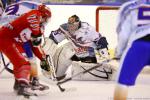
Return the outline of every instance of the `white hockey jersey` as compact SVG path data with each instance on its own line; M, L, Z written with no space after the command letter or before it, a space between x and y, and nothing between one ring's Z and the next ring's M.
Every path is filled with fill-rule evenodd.
M118 45L116 49L116 54L115 56L120 58L120 57L125 49L128 45L130 46L134 40L136 40L147 35L148 34L150 34L150 5L149 0L135 0L125 3L120 9L119 16L118 20L119 20L117 29L118 37Z
M100 37L101 36L100 33L96 32L95 29L96 28L94 28L87 23L85 22L81 22L81 26L77 31L73 32L69 32L68 28L67 27L67 23L60 25L60 28L56 31L58 32L52 32L51 34L58 43L67 38L72 44L76 53L77 56L82 58L83 57L92 56L96 55L94 53L94 49L92 49L96 47L96 46L94 42L95 41L97 41Z
M15 19L19 16L20 16L25 13L31 10L32 9L37 9L37 6L42 3L39 3L31 1L21 1L16 3L15 3L8 6L7 6L2 14L0 21L0 25L4 25L11 21Z

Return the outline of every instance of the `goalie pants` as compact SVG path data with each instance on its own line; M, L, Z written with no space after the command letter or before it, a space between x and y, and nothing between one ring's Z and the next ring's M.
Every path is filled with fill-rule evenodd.
M21 81L28 83L29 81L31 67L29 62L22 54L22 52L25 50L21 47L23 46L15 41L16 40L10 39L6 39L0 38L0 51L6 55L9 59L10 61L13 65L13 69L14 75L17 80L23 82Z
M142 40L138 39L140 40L137 40L133 42L131 47L128 49L127 53L125 52L121 60L121 66L120 66L121 68L118 79L118 83L123 84L129 86L130 86L134 85L137 77L144 67L144 66L149 65L150 65L150 41L146 41Z

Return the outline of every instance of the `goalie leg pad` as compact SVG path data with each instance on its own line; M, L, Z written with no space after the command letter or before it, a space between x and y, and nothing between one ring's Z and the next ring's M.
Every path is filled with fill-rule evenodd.
M52 40L48 38L47 39L46 37L45 42L43 46L43 49L46 54L49 55L53 56L55 53L57 49L57 44Z
M113 66L109 64L103 64L103 65L98 67L98 68L92 70L84 74L82 74L78 76L73 78L75 80L90 81L99 81L106 80L104 81L109 80L115 80L113 79L112 78L113 74L114 74L117 72L112 68ZM74 75L80 72L88 69L92 67L98 65L93 63L89 63L75 62L75 60L72 64L72 75Z
M56 69L56 76L59 77L63 76L66 72L68 68L71 64L72 62L71 58L74 54L74 49L73 51L72 44L71 43L67 43L57 49L55 55L54 53L53 59L54 65Z

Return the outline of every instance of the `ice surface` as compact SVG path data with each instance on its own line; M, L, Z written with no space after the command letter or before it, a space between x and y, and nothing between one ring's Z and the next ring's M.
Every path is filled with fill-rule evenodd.
M39 95L38 100L112 100L114 88L115 86L115 81L70 81L61 85L62 87L66 89L66 91L62 93L58 88L57 86L53 84L49 84L50 83L46 81L45 81L42 79L41 78L42 82L43 82L50 85L50 93L46 95L40 96ZM130 88L129 91L129 100L150 100L150 75L146 74L141 74L138 78L136 86ZM14 81L13 78L1 78L0 81L0 100L16 100L16 96L12 89Z

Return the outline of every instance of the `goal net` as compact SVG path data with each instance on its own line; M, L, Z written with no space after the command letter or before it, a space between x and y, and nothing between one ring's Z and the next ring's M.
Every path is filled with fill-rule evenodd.
M112 57L114 54L114 50L117 44L117 36L116 29L117 19L119 6L99 6L96 10L96 30L102 34L102 35L106 36L107 39L109 44L109 47L111 55Z

